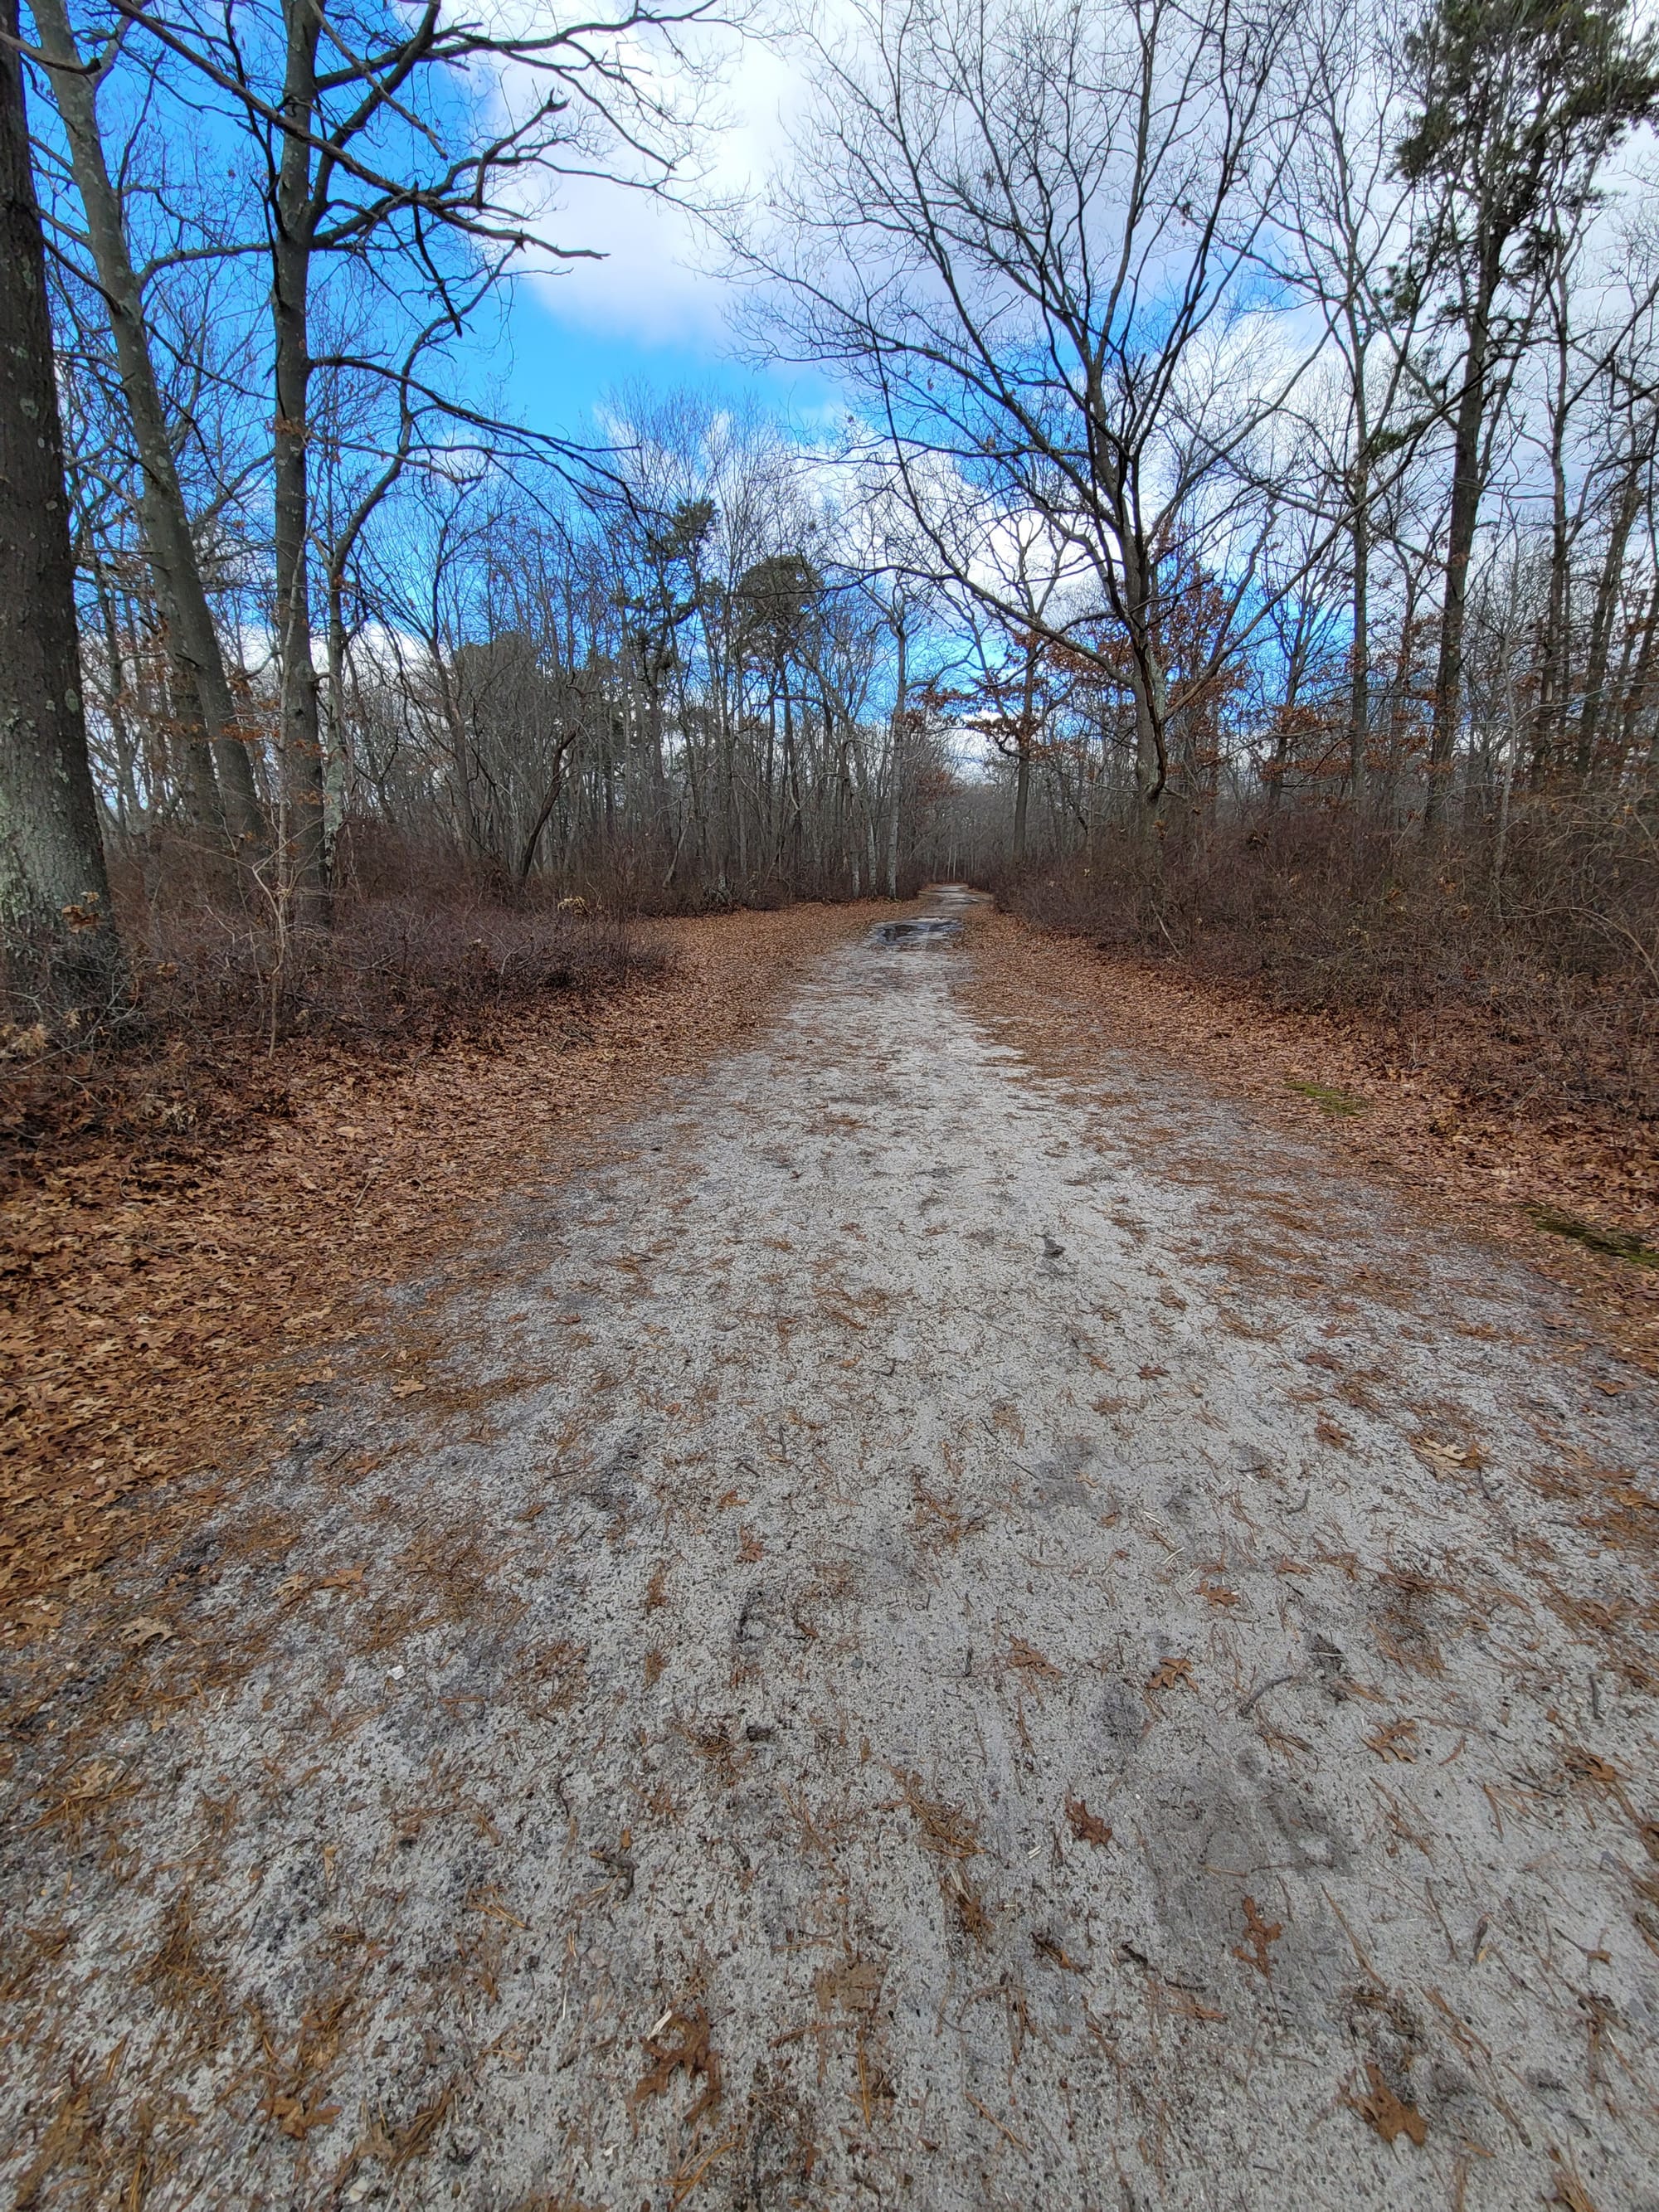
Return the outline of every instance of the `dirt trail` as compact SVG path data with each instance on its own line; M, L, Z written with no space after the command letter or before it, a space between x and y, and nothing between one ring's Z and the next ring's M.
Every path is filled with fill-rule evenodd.
M1237 1109L1104 1051L1087 1093L1042 1077L965 1009L959 946L852 946L821 962L773 1033L620 1135L611 1164L533 1207L468 1281L410 1296L407 1377L337 1389L258 1498L180 1555L115 1649L91 1648L6 1781L3 2174L18 2204L894 2207L1658 2207L1659 1836L1652 1694L1655 1408L1620 1370L1560 1352L1559 1294L1472 1245L1400 1224L1382 1197ZM53 1745L117 1668L149 1669L147 1706L67 1767Z

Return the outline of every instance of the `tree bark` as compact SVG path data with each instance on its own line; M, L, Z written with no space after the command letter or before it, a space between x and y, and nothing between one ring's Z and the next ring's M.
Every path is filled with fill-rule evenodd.
M1593 608L1577 749L1579 773L1588 775L1593 768L1603 712L1612 641L1630 536L1640 510L1644 473L1652 459L1650 441L1635 438L1610 531Z
M888 899L896 899L899 848L902 735L908 708L908 629L902 621L896 626L897 663L889 769L889 799L885 860L885 890Z
M1434 830L1442 817L1451 771L1461 702L1463 641L1468 574L1482 494L1481 450L1486 410L1491 316L1498 276L1498 254L1490 242L1483 253L1468 328L1463 381L1455 419L1453 480L1425 816L1425 829Z
M1018 728L1015 802L1012 847L1012 862L1017 869L1024 865L1027 853L1034 707L1036 686L1036 644L1035 636L1028 634L1020 717Z
M1369 473L1362 463L1357 472L1351 533L1352 554L1352 613L1353 633L1351 659L1347 779L1349 800L1358 813L1364 801L1370 710L1369 584L1370 556Z
M111 918L98 809L87 750L73 589L73 570L41 224L33 190L18 36L18 0L0 0L0 548L6 587L0 593L0 927L6 937L11 987L38 978L53 1004L86 1009L104 1001L119 980L119 951Z
M141 518L185 710L195 703L200 717L188 738L210 748L224 823L237 842L257 850L264 841L264 826L246 748L236 734L236 719L155 374L140 285L131 258L121 198L110 177L97 118L97 76L86 70L76 48L63 0L37 0L33 8L43 52L65 64L51 73L54 95L70 144L75 183L86 216L88 239L109 319L140 468Z
M562 736L556 745L553 769L540 806L520 850L516 868L516 882L521 890L527 883L534 863L537 848L544 830L553 812L563 787L566 757L575 742L577 732L574 730Z
M1533 759L1546 769L1559 755L1564 738L1571 652L1571 538L1566 462L1570 341L1567 305L1556 293L1555 371L1550 404L1551 542L1547 592L1540 663L1540 678L1532 745Z
M280 734L284 884L299 923L325 924L328 915L325 787L310 604L308 444L309 345L308 291L314 219L309 134L313 119L321 16L314 0L284 0L287 45L283 114L285 125L274 192L271 307L275 353L274 534L276 635L280 665Z

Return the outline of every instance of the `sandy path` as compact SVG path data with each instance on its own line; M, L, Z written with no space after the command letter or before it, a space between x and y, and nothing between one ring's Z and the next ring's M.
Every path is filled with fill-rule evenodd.
M1659 1836L1650 1685L1640 1657L1654 1588L1620 1540L1654 1528L1652 1402L1552 1343L1557 1295L1471 1246L1426 1238L1279 1134L1106 1054L1088 1097L1038 1077L963 1009L958 951L853 948L823 962L773 1035L623 1135L611 1163L526 1217L488 1269L410 1316L421 1346L398 1398L341 1388L248 1516L300 1533L284 1558L226 1528L181 1560L129 1637L153 1672L150 1700L67 1773L41 1737L11 1775L1 2136L17 2203L238 2205L1141 2207L1658 2205Z

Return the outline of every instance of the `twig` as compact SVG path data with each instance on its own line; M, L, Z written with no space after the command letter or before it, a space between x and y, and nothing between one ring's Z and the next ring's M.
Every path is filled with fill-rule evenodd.
M1272 1677L1261 1683L1250 1692L1237 1709L1240 1717L1246 1717L1260 1698L1276 1687L1290 1684L1304 1682L1309 1677L1300 1672L1291 1671Z
M968 2092L967 2100L981 2115L993 2124L1012 2144L1023 2150L1030 2151L1030 2146L1018 2136L975 2097Z

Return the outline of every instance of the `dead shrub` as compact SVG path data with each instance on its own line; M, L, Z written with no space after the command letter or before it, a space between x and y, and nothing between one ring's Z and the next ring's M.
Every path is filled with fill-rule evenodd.
M336 896L331 927L284 933L255 899L198 897L199 884L151 877L130 854L114 868L116 904L128 957L128 981L119 997L75 1033L41 1018L25 976L14 975L0 1017L0 1164L27 1181L108 1142L127 1143L153 1157L191 1159L258 1121L287 1114L291 1073L319 1054L385 1065L459 1042L487 1043L507 1023L538 1008L561 1008L580 1042L582 1008L660 964L623 920L549 900L507 902L453 873L447 876L411 854L404 889L392 889L389 866L352 876Z
M1258 803L1213 822L1175 825L1158 841L1110 840L1087 857L1031 871L1000 886L1003 903L1044 926L1092 938L1103 951L1136 952L1253 991L1273 1007L1367 1018L1389 1031L1399 1065L1450 1067L1470 1103L1549 1112L1590 1107L1648 1120L1659 1115L1659 841L1652 813L1617 793L1517 799L1500 848L1496 822L1481 817L1431 844L1419 828L1358 823L1350 812Z

